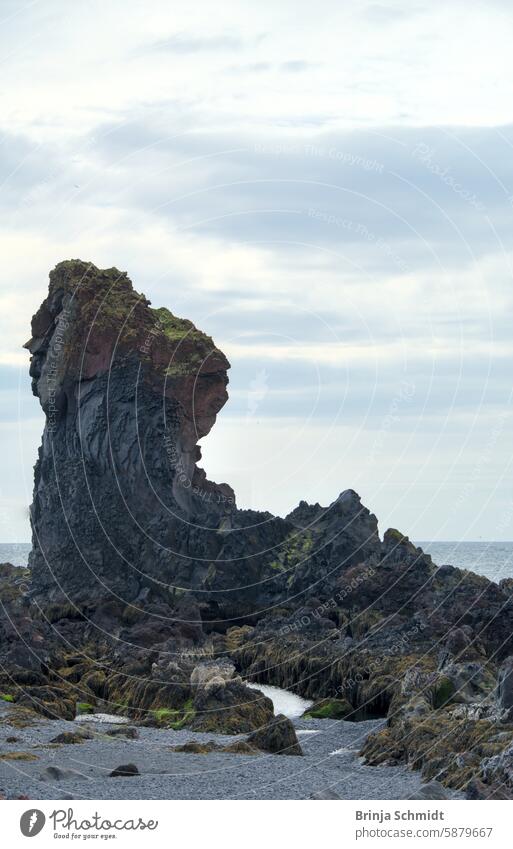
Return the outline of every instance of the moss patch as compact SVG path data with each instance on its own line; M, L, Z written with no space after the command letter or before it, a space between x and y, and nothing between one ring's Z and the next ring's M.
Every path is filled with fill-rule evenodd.
M11 752L0 755L0 760L13 761L30 761L37 760L39 757L31 753L23 752Z
M398 530L394 528L389 528L386 533L387 533L387 537L399 543L405 541L409 541L407 536L406 536Z
M204 334L197 330L193 323L187 319L181 319L175 316L166 307L159 307L161 308L151 309L151 313L155 316L161 330L170 341L180 341L187 336L191 338L200 338L203 340L209 339Z
M87 702L78 702L76 706L77 710L79 714L92 714L94 711L94 705Z
M188 699L180 709L160 708L151 711L150 714L156 721L159 726L170 728L174 730L179 730L192 721L195 715L192 699Z
M354 712L351 704L347 700L333 699L326 699L316 703L303 715L305 719L317 718L324 719L336 719L340 720L345 718Z
M295 531L286 538L281 545L278 557L270 563L270 568L274 571L285 571L308 559L313 550L314 545L313 532L309 531Z
M455 686L451 679L443 675L436 684L433 693L433 706L435 710L443 707L450 702L455 692Z

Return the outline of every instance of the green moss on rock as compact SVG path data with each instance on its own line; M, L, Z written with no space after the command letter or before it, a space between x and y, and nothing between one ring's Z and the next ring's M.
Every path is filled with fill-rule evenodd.
M6 702L12 703L15 701L14 697L10 694L0 694L0 699Z
M191 321L187 319L182 319L175 316L164 306L159 308L151 309L151 313L155 316L161 330L170 341L180 341L186 337L212 341L197 329Z
M188 699L180 709L162 708L158 708L151 711L150 715L156 722L160 726L175 730L179 730L192 721L195 715L192 699Z
M352 705L346 699L323 699L310 707L303 715L305 719L317 718L322 719L333 719L342 720L354 713Z

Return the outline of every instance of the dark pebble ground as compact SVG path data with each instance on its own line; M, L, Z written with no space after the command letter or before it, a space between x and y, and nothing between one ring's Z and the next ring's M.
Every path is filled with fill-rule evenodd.
M327 720L295 720L295 725L305 757L265 754L251 755L226 753L194 754L171 752L170 747L190 741L214 740L223 744L238 738L219 735L138 727L139 739L111 738L104 734L109 725L91 725L95 738L78 744L49 744L50 740L63 731L80 731L87 727L84 723L42 720L23 729L9 724L10 707L0 705L0 793L7 799L22 795L35 799L309 799L312 793L330 788L344 799L403 799L415 792L421 784L419 775L402 767L372 767L361 765L357 753L365 736L381 725L381 720L356 723ZM49 765L80 772L85 777L51 782L40 781L39 776ZM112 778L108 775L116 766L135 762L141 774L135 777ZM37 760L3 760L1 756L15 751L37 756ZM10 735L18 738L16 742L6 742ZM301 734L306 728L316 734Z

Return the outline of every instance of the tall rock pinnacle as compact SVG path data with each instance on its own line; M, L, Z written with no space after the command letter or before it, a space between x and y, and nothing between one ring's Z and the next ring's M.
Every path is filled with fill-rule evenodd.
M201 455L197 441L208 433L226 399L228 361L212 340L187 320L177 318L165 308L153 309L145 296L136 292L126 274L115 269L100 270L90 263L74 260L60 263L50 274L49 294L32 320L32 337L26 345L31 354L32 385L47 418L35 474L35 486L31 516L33 532L32 570L34 593L40 598L92 602L99 595L120 594L125 601L135 600L149 583L160 582L172 593L169 582L179 556L190 557L191 526L197 549L208 548L208 541L235 506L231 487L213 484L196 464Z

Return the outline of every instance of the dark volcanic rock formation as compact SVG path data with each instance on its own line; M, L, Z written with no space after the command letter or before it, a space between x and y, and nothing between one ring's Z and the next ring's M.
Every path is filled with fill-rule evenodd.
M31 562L34 598L96 608L102 599L120 598L124 603L145 599L155 587L160 598L178 594L197 580L190 554L208 558L216 556L216 538L208 529L218 529L233 507L233 493L228 486L211 484L196 464L201 456L197 441L209 431L226 399L228 362L209 337L197 330L191 322L174 317L166 308L151 309L145 296L135 292L126 274L115 269L100 270L89 263L74 261L60 263L50 275L49 295L33 318L30 342L32 385L46 415L46 424L35 472L34 502L32 508L33 548Z
M511 666L513 651L513 595L508 580L499 586L475 574L447 566L439 568L403 534L390 528L380 540L376 519L352 489L346 490L327 508L303 502L284 519L251 510L237 510L230 486L210 482L199 466L198 440L208 433L226 399L228 362L209 337L163 308L155 310L117 269L102 271L78 260L62 263L51 273L49 294L34 317L30 342L32 383L47 418L35 474L31 576L6 564L0 568L0 651L2 692L22 710L29 706L46 715L72 718L77 710L119 712L152 725L234 732L281 728L268 699L244 685L243 678L288 688L317 702L315 715L344 716L351 721L386 716L387 727L367 740L362 753L371 764L405 761L421 771L427 781L438 780L483 795L497 796L503 783L513 792Z
M36 470L32 511L33 545L31 560L33 600L46 606L54 603L53 620L70 607L111 634L125 615L132 626L142 611L147 619L133 636L138 646L156 643L156 621L148 631L147 616L160 617L160 639L177 634L159 606L181 607L177 619L199 622L254 621L281 599L300 598L306 593L326 593L343 570L362 562L378 562L381 553L376 521L352 490L343 493L329 509L300 507L285 520L263 513L236 509L231 487L210 482L197 464L200 458L199 439L208 433L227 397L227 360L210 339L187 320L175 318L166 308L152 309L144 295L135 292L126 274L115 269L103 270L78 260L60 263L50 275L49 294L34 317L30 342L32 386L47 417ZM322 536L322 546L317 552L314 541Z

